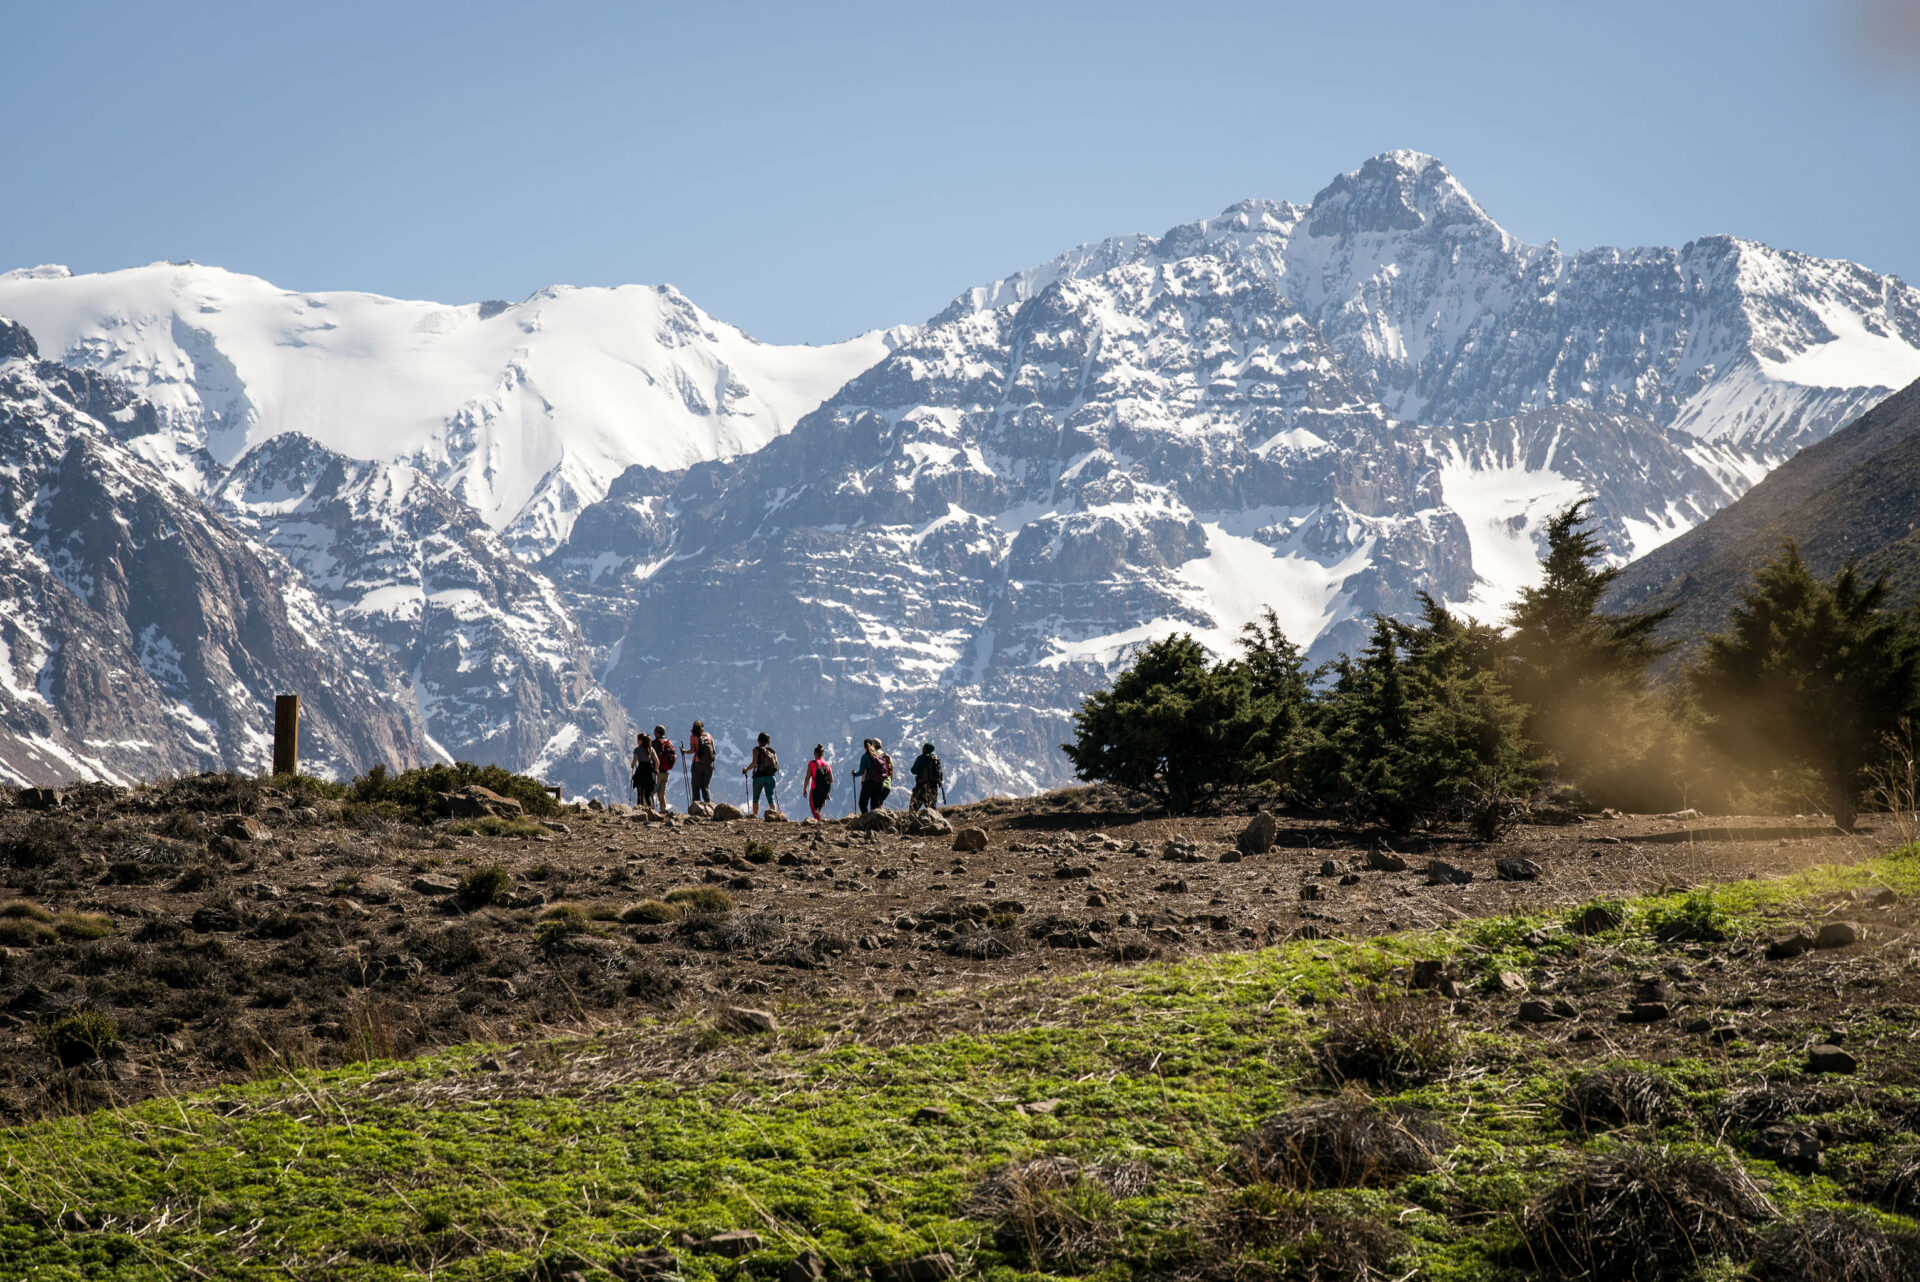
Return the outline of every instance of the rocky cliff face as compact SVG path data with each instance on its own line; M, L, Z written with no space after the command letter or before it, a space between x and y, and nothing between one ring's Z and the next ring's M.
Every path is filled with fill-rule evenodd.
M82 775L116 780L221 767L262 773L270 764L273 694L290 690L303 696L302 754L309 768L342 776L376 761L410 764L422 755L420 722L384 654L340 625L283 561L250 542L200 502L121 446L107 427L138 427L153 411L109 380L40 360L25 329L0 321L0 765L0 775L17 782L56 782Z
M344 624L382 646L406 675L433 746L454 759L499 764L566 786L569 791L617 795L625 786L621 746L632 742L624 712L595 679L580 631L555 586L516 558L473 509L410 466L350 460L296 433L271 438L244 455L215 492L219 509L290 561Z

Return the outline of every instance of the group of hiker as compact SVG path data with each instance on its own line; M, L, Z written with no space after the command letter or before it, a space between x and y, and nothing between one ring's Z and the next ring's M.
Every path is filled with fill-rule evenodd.
M690 805L699 802L712 803L711 784L717 755L714 741L701 720L693 721L687 742L676 744L663 725L655 725L652 735L637 734L630 760L632 784L638 806L668 814L668 787L676 764L685 765ZM894 786L895 764L878 738L868 738L852 775L859 782L858 813L883 809ZM762 731L742 772L748 783L750 812L758 818L763 801L770 811L777 808L776 794L781 768L769 734ZM925 742L910 769L914 782L908 805L909 812L934 807L936 800L944 801L944 770L933 742ZM801 795L815 821L820 819L833 791L834 771L824 744L816 744L801 779Z

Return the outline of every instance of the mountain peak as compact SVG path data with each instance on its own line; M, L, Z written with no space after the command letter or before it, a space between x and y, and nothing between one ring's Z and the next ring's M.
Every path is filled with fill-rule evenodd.
M1373 157L1357 169L1342 174L1315 196L1306 228L1315 237L1413 230L1456 223L1492 224L1492 220L1436 157L1409 150L1392 150Z

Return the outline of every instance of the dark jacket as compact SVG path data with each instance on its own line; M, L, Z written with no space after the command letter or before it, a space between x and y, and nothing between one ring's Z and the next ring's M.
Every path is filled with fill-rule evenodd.
M936 755L922 752L912 765L911 772L918 784L929 786L938 786L943 780L943 772L941 764Z

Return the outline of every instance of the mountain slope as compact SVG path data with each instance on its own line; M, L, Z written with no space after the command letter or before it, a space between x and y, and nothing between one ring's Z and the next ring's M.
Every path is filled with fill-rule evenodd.
M32 339L22 327L0 320L0 776L16 782L58 782L82 775L116 780L220 768L262 772L269 766L273 695L289 690L303 695L302 764L341 777L374 762L410 764L421 757L420 725L383 653L340 626L282 561L245 540L211 510L118 444L104 424L138 430L154 421L151 409L109 380L37 359Z
M0 274L0 312L24 322L54 359L117 377L157 408L158 424L129 445L193 489L210 484L251 448L274 436L296 431L350 458L408 463L460 496L516 547L542 553L562 540L574 515L628 465L677 468L760 448L888 350L889 336L878 332L826 347L772 347L708 316L671 287L548 288L520 302L452 306L355 293L287 291L257 278L194 264L160 264L80 277L54 266Z
M434 746L455 759L504 765L566 786L570 792L616 795L626 786L618 750L632 739L624 713L594 678L589 653L567 606L551 583L518 560L472 509L410 466L350 460L294 432L264 440L240 459L214 496L219 509L290 561L345 624L385 647L411 684Z
M1920 593L1920 380L1846 427L1787 461L1737 501L1685 535L1624 569L1602 606L1617 610L1673 607L1664 635L1683 644L1678 659L1693 651L1701 633L1719 630L1757 567L1792 539L1816 574L1831 575L1852 559L1868 574L1886 574L1903 603Z

